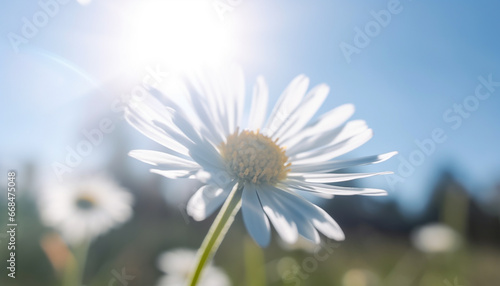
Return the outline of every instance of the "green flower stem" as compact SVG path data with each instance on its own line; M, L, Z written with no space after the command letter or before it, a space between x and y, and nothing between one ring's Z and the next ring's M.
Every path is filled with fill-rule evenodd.
M90 240L86 240L79 245L74 248L73 254L75 259L74 263L70 263L67 267L64 277L63 286L78 286L82 285L86 261L90 245Z
M244 242L244 247L246 275L246 286L259 286L266 285L265 263L263 251L251 238L247 236Z
M224 238L241 206L241 200L243 188L243 184L238 183L234 187L225 202L212 225L201 246L198 252L198 262L195 270L192 275L189 285L196 286L201 276L202 271L207 263L211 260Z
M78 269L77 282L76 280L77 285L83 285L83 280L86 263L90 246L90 240L86 240L77 250L76 253L76 257Z

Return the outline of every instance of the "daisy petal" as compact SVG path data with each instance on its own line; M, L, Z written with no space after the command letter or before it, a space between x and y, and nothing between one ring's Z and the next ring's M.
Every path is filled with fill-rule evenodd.
M329 172L337 170L356 166L360 166L379 163L387 160L397 154L397 152L390 152L385 154L369 156L355 159L348 160L330 161L319 163L306 164L296 165L291 165L291 172L297 173L302 172Z
M187 178L194 178L194 176L197 172L199 170L194 169L194 170L185 169L179 170L167 170L151 169L150 172L161 175L165 177L170 179Z
M283 190L280 194L283 199L285 199L298 210L302 211L304 216L312 220L312 224L321 232L326 236L332 239L340 241L346 239L339 225L335 222L331 216L322 209L295 194Z
M172 118L173 122L186 137L196 144L198 144L201 142L201 138L199 132L193 127L195 126L192 121L193 120L190 120L185 116L179 112L175 111L173 111L173 116Z
M177 110L181 110L180 107L173 102L168 100L168 98L162 98L161 93L155 89L149 89L150 94L146 94L141 101L135 101L129 105L126 111L139 118L143 121L149 124L160 128L172 138L182 144L188 141L187 139L173 121L173 111ZM167 106L163 105L159 98L161 98L167 101ZM195 125L199 127L199 124Z
M199 221L203 220L210 216L213 212L221 206L224 202L234 186L234 182L223 189L216 186L210 185L206 185L201 187L190 199L187 206L187 212L194 220Z
M177 112L182 114L182 116L187 117L186 114L189 114L189 121L197 132L204 136L202 137L216 145L222 142L226 135L224 128L220 123L226 121L222 116L220 108L218 108L218 97L213 98L211 97L220 92L212 92L209 81L203 82L207 84L200 84L199 80L203 77L195 72L188 75L186 83L179 80L173 81L172 86L167 94L162 94L158 91L153 89L151 93L158 93L157 97L162 99L162 103L170 107ZM185 84L190 84L190 91ZM205 89L200 89L201 85Z
M247 124L250 130L255 130L261 127L264 123L266 117L268 100L268 88L266 83L263 77L259 75L253 89L252 103L249 115L248 124Z
M166 165L173 166L181 168L195 168L200 166L191 159L192 158L186 157L182 158L178 156L173 155L161 152L149 150L132 150L128 155L143 162L153 165Z
M361 120L354 120L334 129L329 130L322 133L315 134L307 137L302 140L287 150L287 154L290 156L294 156L301 153L327 147L335 144L354 136L359 134L369 129L365 121Z
M228 80L229 88L229 95L233 96L233 102L234 106L229 107L230 110L234 110L235 115L234 116L235 121L233 129L229 132L234 132L237 127L242 126L242 120L244 108L245 100L245 83L243 70L238 65L233 65L229 70L229 82Z
M378 175L384 175L391 174L394 172L380 172L376 173L326 173L322 174L314 173L290 173L288 178L296 179L300 179L306 182L317 183L331 183L348 181L358 179L365 178Z
M301 164L318 162L318 161L322 162L345 154L357 148L365 143L370 140L373 136L373 131L369 129L359 134L333 145L327 146L327 147L298 154L291 159L294 160L294 164L300 165Z
M314 227L308 220L309 218L299 211L297 210L302 210L302 208L298 208L299 206L292 201L285 195L286 191L276 188L274 190L275 193L273 195L280 197L280 201L284 204L287 210L287 215L292 218L296 224L298 229L298 233L304 238L309 241L319 245L320 239L319 235Z
M203 142L202 144L194 146L190 149L189 154L193 159L195 161L205 169L208 171L215 171L219 172L220 171L225 170L225 166L223 160L221 156L209 142Z
M322 193L318 193L305 191L295 189L294 192L299 195L305 199L309 201L319 198L324 199L333 199L334 197L334 195L326 194ZM286 184L280 184L279 187L286 188Z
M224 136L229 134L228 125L228 120L223 99L220 88L221 84L213 84L218 82L217 77L214 77L212 72L208 73L204 73L199 70L195 70L187 75L187 82L197 95L196 97L190 93L188 94L194 113L200 115L201 123L211 130L216 130ZM205 120L203 118L212 118Z
M345 235L340 227L332 217L322 209L316 205L312 205L316 211L316 216L313 220L313 225L322 233L329 238L334 239L338 241L341 241L345 239ZM311 214L315 211L311 210Z
M267 247L270 241L270 236L271 236L269 220L268 219L264 212L256 190L256 186L252 184L246 184L243 192L242 199L242 213L244 222L247 229L250 234L255 241L262 247Z
M380 189L365 188L347 187L330 185L326 184L306 182L299 180L292 179L288 179L285 183L289 188L305 191L313 192L317 192L334 195L357 195L376 196L380 196L387 195L387 191Z
M217 144L222 141L225 136L224 132L222 128L218 128L219 124L216 124L216 119L214 118L215 114L210 114L204 107L209 104L203 102L203 99L191 99L191 103L194 108L195 112L199 119L199 121L204 123L199 126L192 121L194 120L189 120L191 124L196 127L199 133L204 134L204 138L206 138Z
M127 110L125 113L125 117L128 123L131 125L144 135L149 138L170 150L179 154L188 155L188 148L184 145L175 140L170 136L163 130L157 126L152 122L148 122Z
M318 134L323 134L339 127L347 121L353 114L355 110L353 104L344 104L322 115L319 119L308 125L298 133L294 136L286 139L287 140L282 140L282 144L288 146L295 146L297 143L310 136L314 136Z
M292 215L297 225L299 235L304 238L308 241L315 244L319 244L321 241L321 239L317 231L313 225L307 219L303 214L296 212L293 210L291 210Z
M270 194L274 190L270 187L264 187L266 188L256 190L261 201L263 208L269 219L280 236L284 241L291 244L297 241L298 237L298 233L297 226L294 221L284 215L285 209L283 205Z
M323 103L327 96L329 92L329 88L326 84L322 84L315 87L310 91L308 93L302 102L294 111L286 121L280 128L276 133L275 136L280 138L280 140L286 140L286 139L296 135L296 133L304 127L316 113Z
M202 139L198 133L193 127L188 119L179 112L175 112L173 117L173 121L178 127L194 144L190 145L189 155L199 164L204 167L210 166L210 167L218 169L222 169L224 165L223 164L222 159L219 153L212 144L204 139Z
M300 75L295 78L292 81L287 87L278 100L272 112L264 129L263 130L263 134L268 135L272 137L273 133L283 124L285 123L287 119L291 114L299 105L307 90L309 83L309 79L304 75Z

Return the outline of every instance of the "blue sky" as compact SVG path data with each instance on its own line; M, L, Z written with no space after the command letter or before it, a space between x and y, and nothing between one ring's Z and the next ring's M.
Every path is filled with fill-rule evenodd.
M357 110L354 118L366 120L375 132L375 137L367 144L347 156L369 155L397 150L405 160L418 148L414 142L430 138L434 129L441 128L448 139L444 143L436 144L436 149L411 175L391 189L385 179L364 180L368 184L390 189L390 198L397 198L405 208L417 210L442 167L452 165L463 183L472 190L489 190L500 180L500 128L500 88L487 99L478 101L479 105L456 130L443 120L443 114L475 93L479 75L500 82L500 21L498 17L500 6L498 1L342 1L255 1L241 0L241 4L226 12L220 25L230 29L231 53L227 52L226 59L240 63L246 71L248 90L257 75L262 74L267 79L273 101L294 76L304 73L310 77L312 84L325 83L331 86L331 94L322 111L344 103L355 103ZM81 136L78 132L109 107L109 99L139 82L144 72L145 61L138 64L129 57L130 27L142 24L135 17L134 1L94 1L84 7L73 1L67 4L59 4L59 11L15 54L9 39L9 33L21 33L23 17L31 17L41 9L35 1L5 2L0 15L0 94L2 98L0 155L3 169L25 161L34 160L44 167L63 155L65 146L73 144ZM363 30L374 21L372 11L378 13L394 4L398 11L370 40L369 44L347 61L340 47L341 43L353 45L357 27ZM400 159L396 158L379 166L367 167L371 170L399 170ZM219 21L212 4L217 1L206 1L207 13ZM154 66L155 62L148 59L147 65Z

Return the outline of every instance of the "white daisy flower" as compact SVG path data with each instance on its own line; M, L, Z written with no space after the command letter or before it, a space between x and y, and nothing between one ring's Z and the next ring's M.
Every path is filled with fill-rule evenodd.
M54 228L60 232L63 237L69 244L77 245L90 240L127 221L132 215L132 206L133 198L131 194L111 180L103 177L94 177L90 178L84 178L67 180L63 183L51 185L43 190L38 201L41 219L46 225Z
M158 268L166 273L158 282L157 286L185 286L189 279L193 266L196 262L196 252L188 249L175 249L161 254L158 259ZM205 269L198 285L203 286L230 286L231 284L227 275L222 269L212 265L208 265Z
M332 197L336 195L386 195L385 190L337 186L330 184L387 173L336 173L337 170L385 161L397 152L346 160L332 160L362 145L372 137L372 131L363 120L348 121L354 111L354 105L346 104L329 111L313 120L314 116L325 100L330 88L323 83L308 91L309 79L303 75L297 76L287 87L268 116L268 89L263 77L258 77L254 86L248 115L244 116L246 98L243 72L237 67L232 67L221 73L197 73L189 76L186 85L177 80L167 93L151 89L152 95L144 96L142 101L134 101L126 111L126 120L142 133L165 147L164 152L141 150L130 151L130 156L158 167L150 171L171 178L197 178L206 183L191 198L187 206L187 213L198 221L204 220L222 205L235 186L242 188L241 206L244 222L250 234L258 244L264 247L269 244L271 235L270 223L286 243L293 244L301 237L317 244L321 241L318 231L331 239L344 240L344 234L336 222L323 210L304 198L302 194L311 194L321 197Z
M448 226L444 224L438 223L431 223L422 226L413 231L411 235L411 240L415 248L423 252L428 253L441 253L452 252L459 248L462 243L461 237L455 230Z

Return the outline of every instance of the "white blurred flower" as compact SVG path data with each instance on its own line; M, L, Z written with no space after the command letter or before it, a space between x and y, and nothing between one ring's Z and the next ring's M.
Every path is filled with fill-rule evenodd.
M344 275L342 279L342 286L375 286L380 285L380 278L377 274L370 270L364 269L349 269Z
M161 254L158 259L158 268L166 274L159 281L157 285L160 286L185 286L189 280L188 280L192 272L192 268L196 261L196 252L188 249L175 249ZM222 269L209 264L205 269L199 282L197 285L202 286L227 286L231 285L229 279Z
M421 227L412 232L411 239L414 247L423 252L428 253L438 253L451 252L457 249L461 244L461 238L459 234L454 230L448 226L440 223L434 223L432 224L428 224Z
M78 244L92 239L125 222L132 216L132 206L133 198L131 194L111 180L103 177L92 177L67 180L63 183L53 184L42 190L38 201L41 219L46 225L54 228L59 231L65 240L72 245Z
M329 93L329 87L322 83L308 92L309 79L301 74L291 82L278 100L269 117L267 116L268 98L268 89L263 77L258 77L254 87L248 116L243 116L246 99L243 72L237 67L232 67L221 73L196 73L188 78L189 87L196 93L189 92L188 86L178 81L174 91L160 92L152 89L153 96L149 95L132 102L126 112L126 118L130 124L145 135L166 147L164 151L136 150L129 153L131 157L159 167L151 170L168 178L196 178L205 183L191 198L187 206L187 213L198 221L205 219L222 205L235 185L243 187L242 200L242 213L245 224L250 234L260 246L267 246L270 241L270 221L285 243L294 244L300 236L316 244L320 243L319 231L331 239L344 240L344 234L335 221L323 210L301 196L307 194L330 198L334 195L386 195L385 190L338 186L330 184L387 173L338 173L337 170L386 161L397 152L348 160L332 160L353 150L367 142L372 136L372 131L363 120L346 121L354 114L354 106L350 104L340 106L312 120Z

